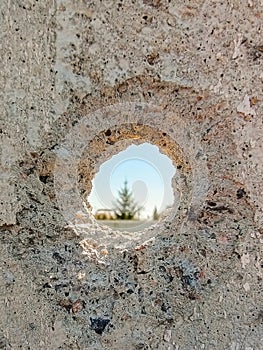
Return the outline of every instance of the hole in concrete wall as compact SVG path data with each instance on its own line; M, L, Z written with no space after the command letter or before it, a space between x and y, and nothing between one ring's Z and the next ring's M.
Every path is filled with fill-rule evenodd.
M129 123L107 126L87 141L84 138L80 145L81 153L77 163L77 169L75 166L74 157L63 159L56 180L64 180L63 200L60 200L66 210L64 210L68 217L69 222L74 222L74 228L78 234L106 244L122 246L142 239L145 241L154 237L160 233L172 223L177 226L181 225L187 214L189 205L191 202L193 177L191 165L187 156L172 136L173 128L169 126L169 129L162 130L158 127L145 125L140 121L136 123ZM90 197L94 178L100 171L101 166L112 158L131 146L137 147L146 143L155 147L158 153L166 156L177 170L172 178L172 184L174 199L173 205L162 216L160 221L156 221L154 225L137 226L131 233L119 228L113 228L101 223L101 220L96 220L92 214L93 205L88 199ZM140 192L143 192L144 185L140 182L135 184L135 189L133 189L133 183L128 174L126 177L128 182L127 185L129 189L135 191L136 187L141 188ZM119 188L123 187L126 174L123 174L123 178L119 179ZM103 202L99 209L112 209L112 202L108 208ZM69 178L60 177L66 167ZM80 130L76 138L84 132L85 128ZM110 190L110 185L104 191ZM64 148L60 151L64 154ZM107 180L110 181L109 174Z
M158 106L136 103L123 103L106 107L94 112L79 121L67 136L64 142L56 151L56 160L54 172L54 182L57 203L66 221L78 236L83 238L82 245L85 251L90 257L103 260L107 255L105 250L98 251L102 247L123 249L139 243L146 242L162 234L179 234L186 219L196 220L202 208L209 184L208 179L208 170L206 166L206 158L198 141L182 119L178 116L178 112ZM159 222L155 225L150 226L143 230L128 234L113 230L107 226L99 224L92 215L87 199L92 189L92 181L102 164L118 153L126 149L131 145L139 145L145 143L151 143L159 148L160 152L168 156L176 167L176 172L172 180L175 200L170 212Z
M113 156L102 164L92 180L92 189L88 197L88 201L92 210L93 217L101 224L109 226L113 230L125 232L133 232L140 231L156 223L167 215L174 202L174 191L172 187L172 179L176 172L176 170L171 159L162 153L158 147L150 143L146 142L138 145L132 144L124 150ZM110 132L107 130L104 135L110 136Z

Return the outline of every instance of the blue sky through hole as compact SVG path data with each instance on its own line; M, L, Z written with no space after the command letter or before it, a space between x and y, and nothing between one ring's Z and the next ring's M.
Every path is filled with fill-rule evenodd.
M118 192L123 186L125 180L127 180L129 189L132 190L135 200L139 205L143 206L140 217L141 219L152 218L154 207L156 206L159 214L167 207L172 205L174 200L173 191L171 185L171 180L175 173L175 168L170 158L165 155L160 153L158 147L148 143L138 145L131 145L125 150L119 153L101 165L99 171L95 176L93 182L92 190L88 198L88 200L92 207L93 214L100 209L114 209L114 202L118 196Z

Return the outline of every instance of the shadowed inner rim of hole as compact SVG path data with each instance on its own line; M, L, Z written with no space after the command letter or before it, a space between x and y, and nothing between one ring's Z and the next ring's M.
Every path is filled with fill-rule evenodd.
M78 188L82 197L84 202L88 204L87 200L92 188L92 180L99 170L100 166L114 155L124 150L132 144L138 145L144 143L150 143L158 147L159 152L167 156L172 160L173 164L177 169L176 174L180 179L180 206L173 208L172 214L164 217L162 221L171 218L176 213L177 220L178 224L182 221L186 214L185 209L191 201L192 183L192 170L188 158L181 148L172 137L168 133L156 129L150 126L141 124L133 124L131 123L113 127L102 131L95 136L86 146L78 163ZM114 232L121 233L119 230Z
M90 193L92 188L92 181L99 169L101 165L113 156L124 150L129 146L133 144L138 145L144 143L149 143L158 147L160 152L172 160L174 166L179 174L183 174L187 178L191 177L191 168L188 159L178 144L165 132L153 128L149 126L136 124L125 124L117 127L105 130L96 135L87 145L78 164L78 184L79 190L84 201L86 200Z

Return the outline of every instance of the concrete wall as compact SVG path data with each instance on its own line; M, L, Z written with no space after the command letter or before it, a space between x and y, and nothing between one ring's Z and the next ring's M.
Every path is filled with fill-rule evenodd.
M0 345L0 349L130 349L205 349L258 350L262 345L263 300L262 295L262 128L263 81L262 0L229 1L195 0L187 1L143 0L139 1L21 0L1 0L0 5L1 27L1 201ZM171 212L157 225L135 235L125 235L100 226L91 217L83 201L91 186L91 180L102 162L131 144L146 141L155 144L174 161L178 169L174 187L178 200Z

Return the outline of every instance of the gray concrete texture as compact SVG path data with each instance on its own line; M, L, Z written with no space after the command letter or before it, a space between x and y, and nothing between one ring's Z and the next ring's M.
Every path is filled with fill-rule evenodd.
M262 173L263 40L262 36L263 0L226 1L200 0L169 1L163 0L107 1L63 0L0 0L1 31L1 198L0 223L1 227L0 320L0 349L63 350L139 349L192 350L260 350L263 342L262 253ZM129 145L147 141L156 145L173 160L178 169L173 185L177 197L176 204L158 224L134 234L123 234L101 226L90 216L85 199L91 187L91 180L103 162Z

